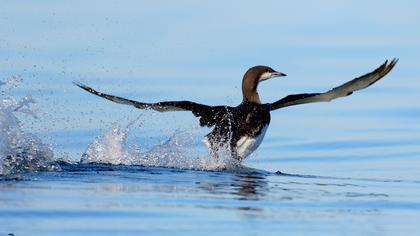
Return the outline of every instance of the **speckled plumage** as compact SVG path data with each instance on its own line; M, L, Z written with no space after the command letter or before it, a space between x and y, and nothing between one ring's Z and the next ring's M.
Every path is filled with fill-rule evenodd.
M79 87L91 93L117 103L134 106L140 109L150 109L162 112L171 111L191 111L199 120L201 126L214 127L212 131L206 135L205 141L212 154L216 155L217 148L222 144L228 144L233 158L240 160L244 159L258 147L262 140L270 122L270 112L284 107L308 103L319 102L327 102L337 98L347 96L358 90L365 88L373 84L390 72L398 60L395 59L390 62L387 61L375 70L370 73L363 75L328 91L323 93L306 93L289 95L273 103L261 103L257 89L260 82L275 77L285 76L285 74L278 72L267 66L256 66L249 69L245 74L242 81L242 87L243 99L242 103L235 107L227 106L210 106L196 103L189 101L169 101L154 103L145 103L99 92L90 87L80 83L74 83Z

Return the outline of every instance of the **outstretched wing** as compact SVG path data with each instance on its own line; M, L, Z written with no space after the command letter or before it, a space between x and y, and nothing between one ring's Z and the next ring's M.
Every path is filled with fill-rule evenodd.
M116 103L133 106L140 109L150 109L161 112L176 111L191 111L196 117L200 117L200 126L213 126L219 118L223 116L225 112L229 109L229 107L223 106L210 106L196 103L189 101L168 101L153 103L145 103L132 100L100 92L86 85L76 82L72 82L77 86L87 91L88 92Z
M363 89L373 84L379 80L391 71L398 61L398 59L394 59L388 63L388 60L383 64L375 70L369 73L354 79L348 82L330 90L324 93L308 93L289 95L271 104L267 104L270 108L270 110L274 110L285 107L290 106L308 103L321 102L327 102L337 98L346 96L350 95L355 91Z

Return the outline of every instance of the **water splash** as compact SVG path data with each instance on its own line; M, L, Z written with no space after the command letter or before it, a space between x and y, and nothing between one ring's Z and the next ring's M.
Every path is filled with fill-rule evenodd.
M10 90L13 87L21 80L19 77L12 77L5 81L0 81L1 96L0 103L0 131L3 135L0 135L0 175L8 175L23 172L49 170L53 170L57 168L52 164L53 156L53 152L50 146L43 143L38 137L31 133L24 130L22 126L22 122L18 119L17 114L19 113L24 114L25 118L36 117L37 106L35 100L29 96L19 99L9 96L6 97L6 92L3 88Z
M134 157L136 157L138 150L127 144L128 131L129 133L128 127L123 128L116 123L112 127L112 128L94 139L88 146L80 161L82 163L104 163L117 165L120 164L129 165L133 164Z
M113 124L111 128L94 139L87 147L85 152L80 159L80 163L97 163L119 165L137 165L153 167L160 167L207 170L233 169L239 167L241 163L232 158L229 145L222 143L217 151L211 155L205 151L203 143L197 141L197 135L189 131L176 131L166 140L148 149L128 142L130 126L139 120L139 118L127 125ZM0 82L0 130L1 134L0 139L0 176L25 172L44 171L51 171L59 169L56 163L65 163L69 162L65 157L55 161L52 148L43 142L35 135L27 131L24 127L29 120L37 118L36 114L39 109L35 100L29 96L18 98L8 95L11 90L19 85L22 80L20 77L11 77L10 79ZM217 158L212 157L215 153Z
M218 153L218 158L215 158L206 153L202 153L193 146L204 145L195 143L195 135L186 131L175 131L168 140L164 141L148 150L142 152L138 146L129 144L127 140L129 132L129 125L124 127L116 123L111 129L98 136L89 145L81 160L82 163L93 163L135 165L139 165L153 167L161 167L204 170L215 170L236 168L240 163L231 157L230 152L227 148L219 148Z

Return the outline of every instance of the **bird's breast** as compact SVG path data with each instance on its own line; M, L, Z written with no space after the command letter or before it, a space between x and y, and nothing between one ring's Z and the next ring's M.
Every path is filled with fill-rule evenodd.
M262 127L261 132L255 136L243 135L245 136L240 137L238 141L236 143L236 148L235 146L237 156L241 159L245 158L258 148L262 141L265 135L267 129L269 125L267 124Z

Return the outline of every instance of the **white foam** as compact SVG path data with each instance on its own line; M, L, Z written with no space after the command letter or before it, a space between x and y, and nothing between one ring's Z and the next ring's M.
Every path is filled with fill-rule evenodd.
M25 121L30 119L30 116L36 117L35 100L30 97L25 97L20 99L10 96L6 97L6 92L2 88L9 86L9 91L11 86L16 86L17 77L13 77L6 81L1 81L0 86L1 91L0 104L0 175L5 175L29 171L49 170L55 168L51 163L53 157L53 153L51 147L43 143L38 137L31 133L26 131L22 127L22 122L18 119L17 114L22 112L24 115Z
M154 167L162 167L205 170L227 169L239 165L238 161L232 158L228 149L222 145L217 154L218 158L214 158L204 151L204 145L196 143L195 134L185 131L176 131L170 136L168 140L164 141L148 150L141 152L139 147L135 145L131 145L127 142L129 131L129 127L120 127L122 125L114 124L111 129L106 131L97 137L89 144L87 149L81 160L84 163L104 163L113 164L140 165ZM198 145L202 146L198 148L193 148Z
M128 131L128 127L124 128L115 123L112 128L94 139L88 146L80 161L82 163L98 163L119 164L123 164L128 165L133 164L133 160L138 152L127 144Z

